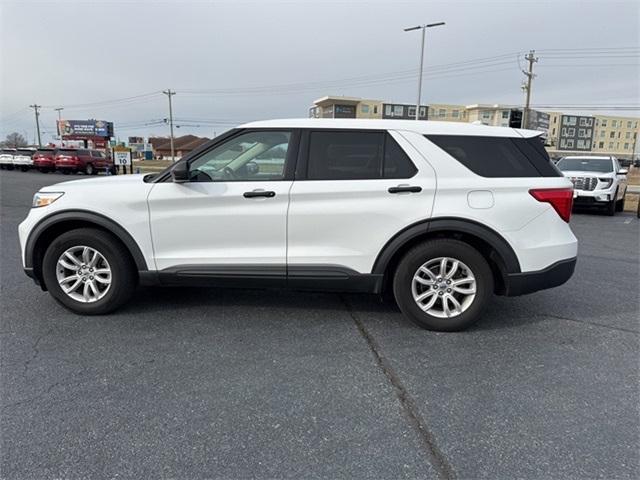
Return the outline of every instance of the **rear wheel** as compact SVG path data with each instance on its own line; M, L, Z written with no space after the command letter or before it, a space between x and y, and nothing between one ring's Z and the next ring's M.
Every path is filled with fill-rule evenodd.
M66 232L55 239L48 248L43 259L42 270L44 282L51 295L61 304L73 312L86 315L105 314L117 309L131 297L136 287L136 273L128 251L115 237L103 231L84 228Z
M492 272L487 262L479 252L464 242L450 239L439 239L425 242L413 248L402 258L395 272L393 286L395 298L402 312L412 321L422 328L439 331L456 331L464 329L475 323L479 318L493 292L494 285Z
M95 172L95 170L92 164L91 165L90 163L85 166L85 174L88 175L93 175Z

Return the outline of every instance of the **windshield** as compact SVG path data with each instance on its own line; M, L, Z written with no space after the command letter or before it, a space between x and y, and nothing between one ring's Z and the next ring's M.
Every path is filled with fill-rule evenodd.
M40 149L36 151L36 155L45 156L53 155L55 151L54 149Z
M557 163L557 167L562 171L577 171L600 172L608 173L613 171L613 163L611 159L600 159L578 158L564 157Z

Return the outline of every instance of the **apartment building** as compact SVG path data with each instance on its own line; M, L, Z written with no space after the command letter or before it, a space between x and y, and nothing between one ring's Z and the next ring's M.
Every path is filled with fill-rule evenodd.
M640 132L639 125L639 121L637 118L610 116L602 116L598 115L595 119L595 132L593 150L595 152L622 156L632 154L637 148L637 137Z
M566 154L610 154L622 159L630 159L639 157L640 146L637 141L640 133L640 119L636 118L599 115L584 115L568 114L556 111L546 112L530 109L527 116L527 128L541 131L550 155L559 156ZM415 104L385 102L381 100L339 96L326 96L314 101L308 115L313 118L354 118L415 119ZM485 125L520 128L523 114L522 109L507 105L495 104L431 104L420 106L420 119L427 120L465 122L477 122Z
M416 108L415 104L385 102L381 100L365 99L357 97L335 96L326 96L315 100L309 110L309 118L368 118L391 119L415 119ZM421 105L419 119L424 120L433 120L467 122L467 114L465 105L437 104L428 105Z
M630 160L639 156L638 137L640 133L640 122L638 118L601 115L588 116L565 114L557 112L551 112L550 117L549 137L547 144L549 153L555 156L579 152L597 155L613 155L621 159Z

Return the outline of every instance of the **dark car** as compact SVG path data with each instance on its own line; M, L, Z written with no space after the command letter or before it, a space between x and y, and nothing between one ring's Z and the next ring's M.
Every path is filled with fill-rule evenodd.
M102 152L97 150L83 149L59 149L55 157L55 168L66 174L71 173L83 172L88 175L94 175L111 167L111 160Z
M56 148L39 148L35 153L33 157L33 167L44 173L55 170L55 156L59 150Z

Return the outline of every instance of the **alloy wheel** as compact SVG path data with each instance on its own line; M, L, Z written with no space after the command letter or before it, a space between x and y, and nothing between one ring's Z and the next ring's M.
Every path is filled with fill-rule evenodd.
M110 266L105 257L94 248L86 246L74 246L64 251L58 259L56 267L56 276L59 286L65 294L74 300L83 303L94 303L104 297L111 287L112 279L112 274Z
M449 318L458 316L468 309L476 296L476 279L471 269L464 263L454 258L448 257L439 257L430 260L421 265L414 274L411 287L413 298L419 308L428 314L440 318Z

